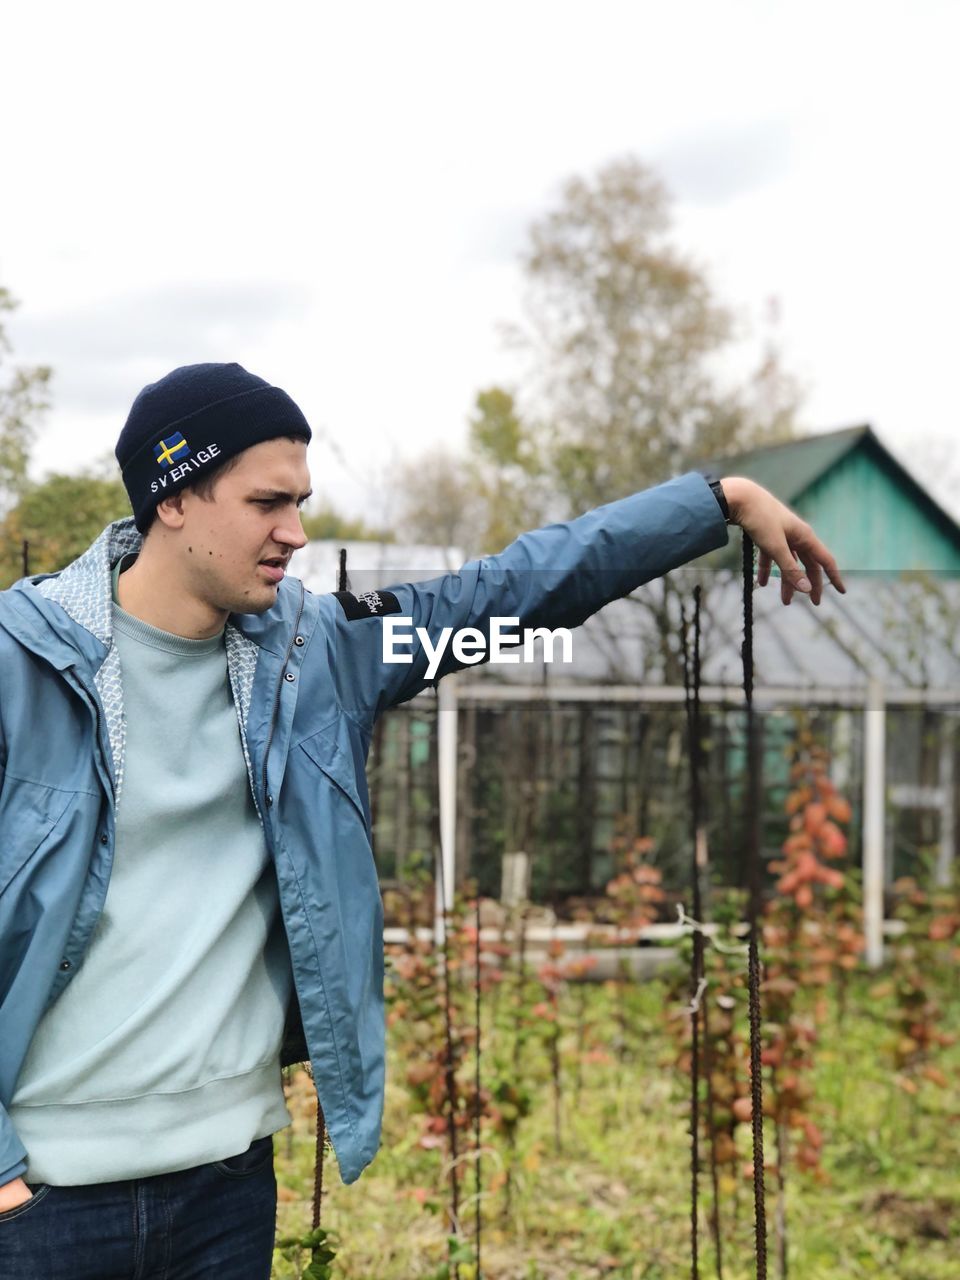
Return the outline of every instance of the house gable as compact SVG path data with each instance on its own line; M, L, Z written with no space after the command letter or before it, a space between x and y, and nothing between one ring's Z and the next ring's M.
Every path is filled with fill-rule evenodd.
M796 510L811 523L824 542L836 551L842 569L895 572L914 571L960 571L960 531L953 522L899 466L875 440L867 439L814 481L795 501Z
M863 426L797 440L724 459L710 465L716 475L744 475L762 484L811 523L844 570L882 572L937 571L960 572L960 527L885 448L870 428Z

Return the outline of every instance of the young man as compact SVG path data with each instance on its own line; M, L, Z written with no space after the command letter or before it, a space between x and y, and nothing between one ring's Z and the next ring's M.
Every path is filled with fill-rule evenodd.
M253 1280L269 1277L276 1203L271 1134L287 1124L280 1065L309 1059L343 1179L353 1182L378 1150L384 1079L382 908L371 851L364 761L377 715L424 688L427 656L416 644L409 664L383 662L383 616L398 614L436 639L442 628L487 627L490 617L518 617L525 626L574 626L609 601L727 541L727 518L749 530L760 548L760 582L779 564L785 604L798 588L819 603L824 573L843 591L835 562L807 525L760 487L738 477L711 484L697 473L519 538L508 550L431 581L363 595L314 596L284 574L291 556L305 541L298 510L311 490L305 455L311 429L290 397L235 364L179 368L138 395L116 449L135 517L110 525L84 555L59 574L25 580L0 596L0 1277L22 1280L125 1280L135 1274ZM439 675L456 666L448 645Z

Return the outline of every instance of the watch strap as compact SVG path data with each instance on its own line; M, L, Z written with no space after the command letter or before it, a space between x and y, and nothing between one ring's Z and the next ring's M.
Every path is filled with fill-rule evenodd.
M722 486L721 480L712 474L707 472L703 472L704 477L708 484L719 506L724 519L728 524L730 521L730 513L728 504Z

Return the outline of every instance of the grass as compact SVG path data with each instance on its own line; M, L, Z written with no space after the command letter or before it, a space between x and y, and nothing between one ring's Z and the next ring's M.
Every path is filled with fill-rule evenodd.
M530 1072L538 1083L535 1111L520 1126L510 1207L502 1184L505 1155L495 1142L483 1152L483 1277L490 1280L679 1280L690 1275L689 1141L684 1083L670 1064L673 1049L663 1029L664 988L651 982L633 992L636 1039L628 1062L588 1063L578 1106L569 1083L563 1109L561 1151L556 1151L546 1063L531 1056ZM858 980L842 1027L835 1018L822 1034L817 1056L815 1117L825 1133L824 1182L791 1170L785 1192L791 1278L806 1279L958 1280L960 1268L960 1052L946 1049L938 1062L951 1081L947 1090L925 1081L914 1097L897 1087L890 1059L890 1035L862 980ZM383 1147L372 1167L350 1188L338 1182L334 1157L328 1157L323 1223L340 1237L334 1275L349 1280L414 1280L441 1275L447 1256L446 1192L441 1154L419 1148L420 1125L402 1085L402 1063L394 1046L389 1069ZM289 1101L294 1124L275 1138L279 1192L278 1233L302 1234L310 1225L314 1154L312 1084L302 1071L291 1083ZM724 1280L748 1280L754 1272L752 1186L745 1178L728 1176L722 1193ZM716 1275L707 1224L709 1175L701 1177L701 1277ZM778 1276L775 1233L776 1188L767 1177L769 1276ZM301 1275L297 1261L276 1253L274 1280L293 1280ZM474 1223L473 1170L466 1183L463 1225L470 1238ZM590 991L590 1003L608 1011L610 994L600 986ZM476 1280L475 1268L463 1264L459 1280ZM748 1134L743 1126L743 1160L749 1160Z

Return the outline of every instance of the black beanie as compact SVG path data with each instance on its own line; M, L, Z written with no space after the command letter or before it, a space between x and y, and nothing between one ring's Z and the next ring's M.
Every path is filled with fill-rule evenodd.
M138 529L143 533L156 506L164 497L208 475L227 459L260 442L286 436L311 440L311 430L302 412L287 393L252 374L238 364L205 363L179 367L155 383L147 385L135 399L115 450Z

